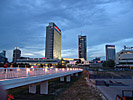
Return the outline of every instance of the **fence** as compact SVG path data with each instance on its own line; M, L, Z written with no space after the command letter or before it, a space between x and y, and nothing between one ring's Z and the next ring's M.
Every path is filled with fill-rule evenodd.
M83 69L75 68L50 68L52 69L48 68L0 68L0 80L7 79L19 78L26 77L30 77L42 75L55 74L60 73L64 73L78 70L82 70Z

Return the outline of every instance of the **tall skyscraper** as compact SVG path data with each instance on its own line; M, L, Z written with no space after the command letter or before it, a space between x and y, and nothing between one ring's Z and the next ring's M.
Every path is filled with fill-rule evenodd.
M61 59L61 29L60 31L59 27L56 27L58 26L54 23L53 22L49 23L49 24L46 28L46 38L45 53L45 58L48 59Z
M115 45L107 45L105 46L106 50L106 61L110 60L114 60L115 62Z
M16 46L14 51L13 49L13 63L16 63L16 61L18 58L19 60L21 56L21 52Z
M87 60L87 56L86 43L86 36L83 36L79 35L78 38L78 54L79 58L85 58L83 59Z

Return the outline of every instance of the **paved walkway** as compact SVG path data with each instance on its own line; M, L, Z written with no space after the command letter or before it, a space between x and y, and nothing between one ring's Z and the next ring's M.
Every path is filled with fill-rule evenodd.
M110 87L104 86L97 86L97 87L104 95L108 100L115 100L117 94L122 95L122 90L133 90L133 79L97 79L100 80L108 81L111 80L113 82L119 82L126 85L127 86L116 86L118 85L114 86L108 86Z
M101 86L103 87L97 86L98 89L105 95L108 100L117 100L115 99L117 94L120 94L121 96L121 91L124 90L133 90L133 87L131 87L125 86L127 87L123 86L115 87L111 87Z
M94 85L88 77L85 77L86 80L88 85L92 87L97 91L98 91L96 87L96 85ZM105 96L101 93L100 96L101 96L103 100L107 100Z

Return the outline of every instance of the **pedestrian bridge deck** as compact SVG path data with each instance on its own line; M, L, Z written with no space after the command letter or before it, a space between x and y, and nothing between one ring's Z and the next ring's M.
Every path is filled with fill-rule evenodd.
M55 78L67 76L75 73L81 72L84 70L77 68L58 68L52 69L36 68L37 69L31 68L5 68L7 69L3 68L0 68L0 84L2 84L5 89L9 89L22 86L36 83L41 82Z

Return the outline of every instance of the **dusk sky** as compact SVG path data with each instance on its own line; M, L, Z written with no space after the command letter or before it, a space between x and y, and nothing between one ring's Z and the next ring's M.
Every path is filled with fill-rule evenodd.
M7 56L10 62L12 58L12 53L15 46L19 47L20 50L22 50L22 56L37 57L45 57L45 44L46 30L46 26L48 26L49 22L54 22L61 29L62 33L62 57L77 58L78 56L78 35L80 35L82 30L82 35L87 35L87 55L88 61L96 57L102 57L102 59L105 59L105 44L112 44L116 46L116 51L120 51L124 45L129 46L133 46L133 0L0 0L0 51L5 50L7 51Z

